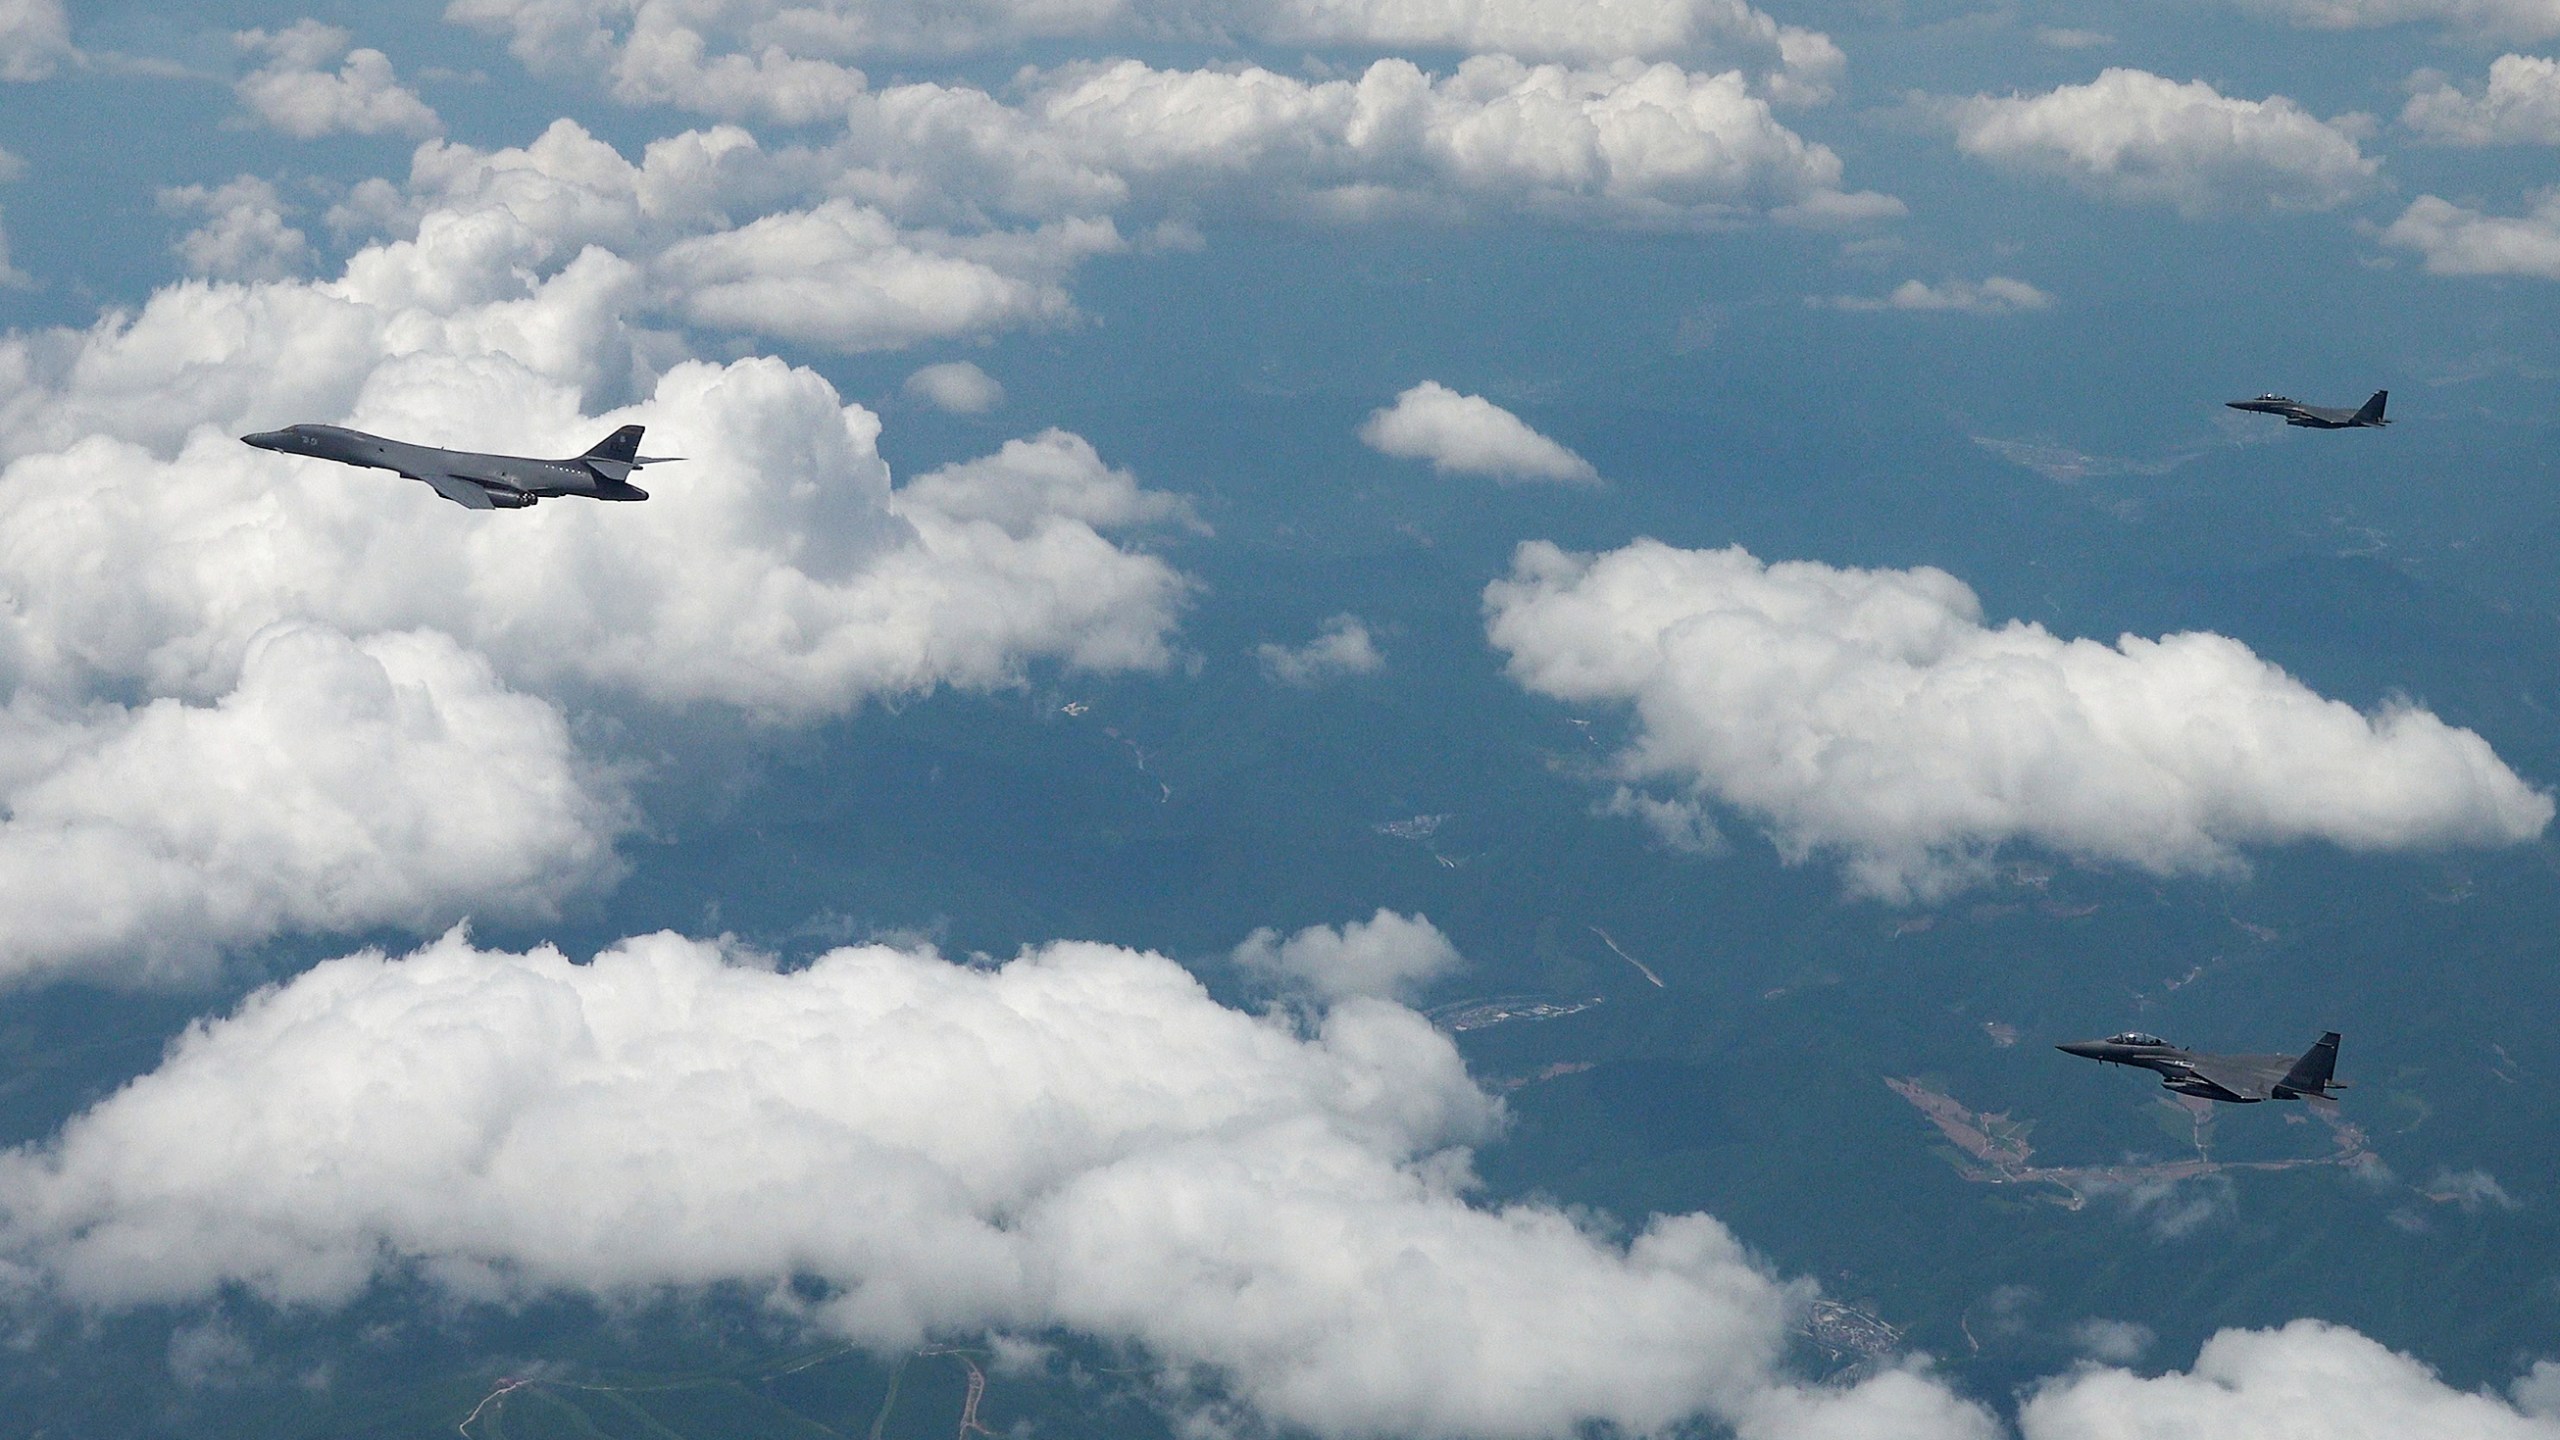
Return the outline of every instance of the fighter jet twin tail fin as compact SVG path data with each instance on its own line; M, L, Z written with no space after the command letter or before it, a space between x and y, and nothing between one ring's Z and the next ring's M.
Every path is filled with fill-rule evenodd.
M2339 1032L2325 1032L2319 1040L2299 1058L2272 1090L2276 1098L2323 1097L2332 1089L2345 1088L2345 1082L2332 1081L2340 1040ZM2368 408L2379 412L2379 396Z

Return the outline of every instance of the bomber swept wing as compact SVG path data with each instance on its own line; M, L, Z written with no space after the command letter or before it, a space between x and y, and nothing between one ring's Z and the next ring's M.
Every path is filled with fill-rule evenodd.
M496 508L489 491L480 484L466 477L436 472L418 473L403 471L407 478L418 480L428 485L444 498L469 509L487 510Z

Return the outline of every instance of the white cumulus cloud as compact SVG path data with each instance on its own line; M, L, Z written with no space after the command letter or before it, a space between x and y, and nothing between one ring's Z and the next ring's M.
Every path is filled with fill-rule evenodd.
M2091 1367L2043 1382L2022 1404L2018 1422L2024 1440L2158 1440L2197 1435L2373 1435L2425 1440L2560 1440L2560 1416L2532 1413L2491 1395L2454 1390L2419 1361L2345 1328L2306 1318L2272 1330L2225 1330L2206 1341L2192 1370L2145 1377L2122 1369Z
M2484 88L2468 93L2438 75L2413 76L2411 97L2404 108L2399 123L2425 141L2446 145L2479 146L2498 144L2560 144L2560 62L2537 56L2507 54L2492 62Z
M744 129L725 125L653 140L636 164L565 118L528 145L490 151L432 140L416 150L406 186L365 181L330 216L337 227L425 243L431 230L510 254L471 259L475 282L500 280L497 264L548 272L589 247L601 247L635 268L640 284L624 305L710 330L773 337L854 354L1064 320L1075 314L1064 281L1082 260L1123 247L1108 215L1060 213L1019 230L991 226L976 210L918 199L924 180L910 171L868 172L845 154L765 149ZM957 224L941 229L911 222L928 210Z
M902 389L909 398L921 400L949 414L980 415L1003 403L1004 387L974 363L959 361L927 365L910 374Z
M838 950L791 974L731 962L714 945L663 935L627 941L581 966L554 952L482 953L455 935L403 959L368 953L327 962L188 1034L157 1069L70 1122L55 1141L0 1154L0 1249L27 1280L90 1306L203 1301L231 1286L284 1303L339 1306L384 1275L416 1272L467 1301L561 1291L630 1298L729 1281L767 1289L822 1330L888 1350L943 1336L1067 1329L1135 1347L1169 1369L1199 1372L1267 1423L1316 1435L1534 1439L1595 1425L1650 1435L1702 1413L1765 1434L1815 1432L1764 1418L1813 1412L1929 1417L1921 1440L1988 1440L1985 1414L1900 1371L1845 1391L1799 1392L1778 1370L1789 1320L1810 1291L1772 1278L1710 1216L1659 1216L1624 1240L1601 1237L1550 1206L1471 1203L1466 1146L1490 1136L1499 1104L1473 1086L1452 1043L1412 1011L1373 999L1344 999L1319 1016L1232 1011L1169 960L1098 944L1053 943L991 970L883 947ZM1351 950L1419 922L1389 916L1279 944Z
M306 18L278 32L240 31L234 41L244 52L265 57L262 66L237 82L234 93L267 125L293 138L311 139L335 133L430 135L441 131L441 120L414 92L399 83L388 56L373 48L354 48L351 32ZM334 73L326 67L343 60Z
M1257 929L1231 956L1240 968L1282 988L1328 1004L1362 996L1408 1003L1430 982L1461 967L1462 960L1454 945L1423 915L1404 916L1383 907L1367 922L1353 921L1341 927L1312 926L1283 939L1275 928Z
M431 932L467 914L518 920L555 919L561 902L619 878L611 844L633 819L610 778L591 773L573 751L565 717L549 703L502 688L486 663L437 633L382 633L359 642L315 625L279 625L251 638L231 691L202 706L173 699L63 711L22 696L0 720L0 986L74 972L121 982L198 980L226 945L286 931L341 932L387 925Z
M2531 209L2519 216L2495 216L2430 195L2420 196L2380 234L2381 243L2417 252L2430 273L2464 276L2516 275L2560 280L2560 189L2535 196Z
M808 342L847 352L900 347L925 339L1034 325L1066 319L1075 312L1061 279L1080 259L1123 248L1109 220L1069 220L1030 234L970 238L904 230L878 209L833 199L807 211L765 216L738 228L680 241L661 255L655 271L686 318L704 327Z
M307 236L287 221L285 204L273 183L255 176L242 175L217 187L194 185L161 189L156 199L164 213L203 216L205 222L179 239L173 247L193 275L244 280L280 280L301 273L311 256Z
M867 84L862 72L829 59L799 54L776 42L719 52L669 4L641 5L629 34L617 37L602 29L590 32L585 50L612 49L612 94L625 104L666 105L734 119L762 118L786 125L807 125L839 118ZM467 0L447 10L452 18L475 18L491 7Z
M2318 839L2357 849L2517 843L2542 833L2554 803L2513 774L2478 736L2406 705L2369 715L2317 695L2234 640L2208 633L2066 641L2028 622L1986 627L1972 591L1941 570L1846 570L1809 562L1764 564L1742 550L1686 551L1646 539L1602 556L1574 555L1539 541L1521 547L1511 576L1488 587L1489 633L1519 684L1562 701L1632 704L1641 730L1618 762L1627 781L1670 783L1759 819L1789 859L1837 852L1855 892L1896 900L1943 893L1981 875L1996 847L2015 842L2162 874L2230 869L2243 845Z
M991 522L1010 534L1030 533L1065 523L1105 529L1160 526L1207 534L1186 500L1178 496L1143 489L1130 471L1110 468L1084 438L1053 428L1032 437L1007 442L996 454L939 468L916 478L899 492L901 506L909 513L926 512L951 521Z
M1346 613L1328 617L1321 623L1317 637L1295 648L1268 641L1256 646L1253 653L1266 674L1279 683L1299 687L1311 687L1341 676L1374 673L1384 668L1385 661L1375 645L1367 624L1355 615Z
M2093 81L2032 96L1978 96L1951 104L1960 150L1999 168L2061 178L2090 193L2121 202L2167 204L2190 216L2245 209L2322 210L2347 202L2372 187L2381 162L2362 153L2350 126L2322 121L2283 96L2252 100L2224 96L2204 81L2176 82L2139 69L2109 68Z
M1907 280L1882 297L1840 295L1815 299L1817 306L1851 311L1880 311L1889 310L2000 315L2051 308L2053 297L2029 283L2005 276L1991 276L1980 282L1956 279L1934 284L1915 279Z
M1512 413L1479 396L1465 395L1428 379L1400 394L1393 405L1373 412L1360 429L1359 438L1369 447L1396 458L1428 460L1437 473L1487 475L1507 484L1538 482L1588 486L1601 482L1597 472L1585 459L1528 426Z

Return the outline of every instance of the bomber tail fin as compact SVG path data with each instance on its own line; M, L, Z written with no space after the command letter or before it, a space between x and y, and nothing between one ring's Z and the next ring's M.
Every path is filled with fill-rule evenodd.
M632 499L646 498L644 493L629 485L629 476L635 470L651 463L667 463L684 457L655 457L639 455L638 450L644 431L643 425L623 426L576 459L603 480L626 490L628 494L611 494L604 498Z
M2339 1032L2325 1032L2319 1040L2299 1058L2275 1088L2275 1094L2280 1098L2299 1096L2324 1096L2331 1088L2340 1040Z
M629 425L620 428L578 458L591 461L600 460L630 465L638 462L638 450L645 428L639 425Z
M2355 424L2376 426L2389 424L2384 414L2388 395L2388 390L2377 390L2356 413L2352 420Z

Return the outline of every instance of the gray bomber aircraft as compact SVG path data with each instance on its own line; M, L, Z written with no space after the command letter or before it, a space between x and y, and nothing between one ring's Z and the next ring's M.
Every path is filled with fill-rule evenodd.
M424 483L455 504L477 510L529 508L542 498L575 496L607 501L645 501L648 493L629 483L629 474L647 464L669 462L682 457L648 457L637 454L644 426L624 426L582 455L568 459L550 460L444 449L393 440L334 425L298 424L279 430L242 436L245 444L281 453L310 456L366 468L382 468Z
M2330 1090L2345 1088L2345 1083L2333 1080L2340 1035L2329 1031L2298 1058L2279 1055L2212 1055L2187 1051L2149 1034L2127 1031L2104 1040L2060 1044L2057 1048L2070 1054L2107 1063L2149 1069L2161 1075L2165 1088L2224 1102L2253 1103L2270 1099L2328 1099Z
M2227 408L2283 416L2289 426L2330 429L2386 426L2389 422L2384 415L2388 392L2380 389L2356 410L2308 405L2280 395L2265 394L2251 400L2226 402Z

